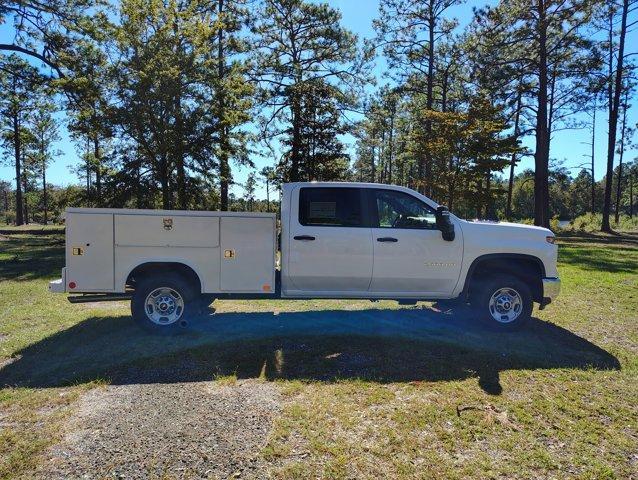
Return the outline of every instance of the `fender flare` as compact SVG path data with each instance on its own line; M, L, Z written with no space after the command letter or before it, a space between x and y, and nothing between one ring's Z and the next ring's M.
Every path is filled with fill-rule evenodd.
M200 283L200 293L204 292L204 287L203 276L197 267L187 260L167 257L152 257L150 258L146 258L130 265L126 270L126 274L121 276L121 280L119 285L117 285L116 291L120 291L124 292L126 288L126 281L132 272L137 268L145 264L154 263L165 263L180 264L190 268L195 274L197 276Z
M463 288L460 294L460 298L467 298L470 285L470 281L477 266L483 261L497 259L495 260L508 259L516 259L530 261L537 264L541 273L541 279L545 277L545 267L541 259L533 255L516 253L493 253L481 255L475 258L470 265L466 274Z

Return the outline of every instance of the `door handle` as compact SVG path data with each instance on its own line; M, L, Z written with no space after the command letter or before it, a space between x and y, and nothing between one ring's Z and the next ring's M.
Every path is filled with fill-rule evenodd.
M381 237L376 240L379 242L390 242L394 243L398 242L398 239L393 237Z
M304 235L299 235L301 236L296 236L292 237L296 240L309 241L314 241L315 239L315 237L314 236Z

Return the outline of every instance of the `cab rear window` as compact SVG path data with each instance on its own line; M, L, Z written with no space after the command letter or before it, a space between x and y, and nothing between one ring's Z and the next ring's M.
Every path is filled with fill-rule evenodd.
M317 188L302 188L300 192L299 219L300 224L306 226L330 226L357 227L363 225L363 220L360 189L352 188Z

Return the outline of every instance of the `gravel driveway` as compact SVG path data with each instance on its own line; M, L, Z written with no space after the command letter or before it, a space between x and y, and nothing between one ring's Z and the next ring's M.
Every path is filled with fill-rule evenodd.
M47 478L264 478L259 453L266 441L273 419L280 410L280 397L276 386L271 383L245 379L233 385L221 386L213 382L169 383L114 385L93 389L81 398L77 412L68 422L64 442L49 451L49 458L43 464L38 476Z

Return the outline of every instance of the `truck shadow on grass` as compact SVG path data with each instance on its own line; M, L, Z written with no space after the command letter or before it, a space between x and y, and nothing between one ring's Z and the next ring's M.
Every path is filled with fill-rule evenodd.
M556 368L618 370L621 364L614 356L599 347L561 327L533 318L525 330L512 333L490 331L478 325L471 319L426 308L412 308L399 310L321 311L282 313L223 313L195 319L181 335L166 337L158 336L139 330L127 316L91 318L27 347L0 370L0 385L36 387L52 387L100 379L117 384L192 382L210 380L219 375L235 375L239 378L294 379L331 382L343 379L359 379L377 382L446 381L476 378L482 389L489 394L501 394L499 372L514 369L545 369Z

